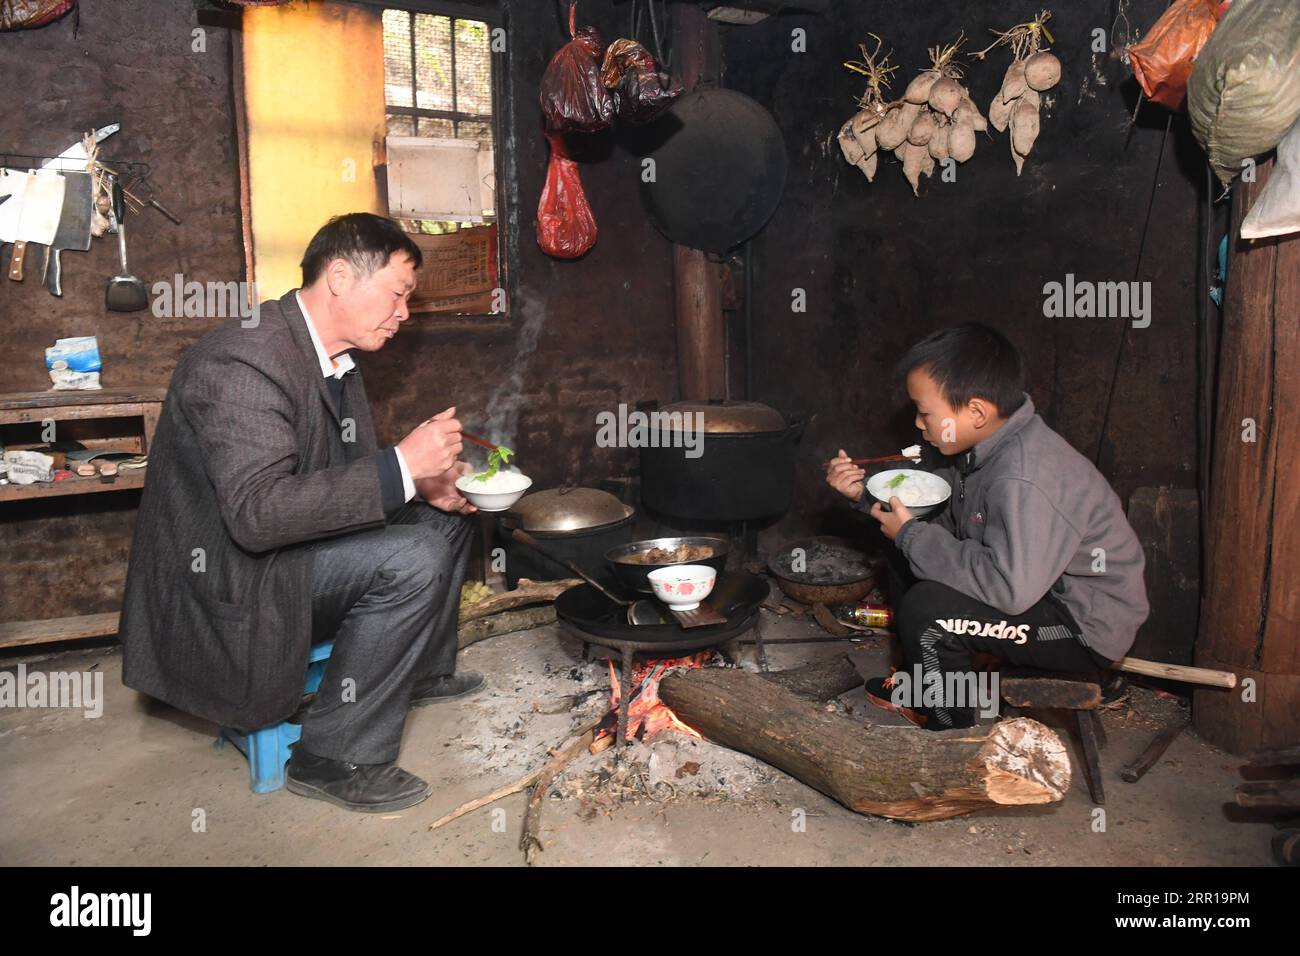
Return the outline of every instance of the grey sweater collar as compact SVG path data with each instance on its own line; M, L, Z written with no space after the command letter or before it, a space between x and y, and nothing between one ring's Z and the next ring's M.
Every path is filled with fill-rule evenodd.
M987 438L979 442L967 453L963 471L967 473L988 464L1010 437L1019 431L1037 414L1031 399L1026 393L1024 402L997 431Z

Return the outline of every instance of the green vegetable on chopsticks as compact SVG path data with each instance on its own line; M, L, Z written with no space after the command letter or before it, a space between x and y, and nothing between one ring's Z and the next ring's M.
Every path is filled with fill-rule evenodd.
M503 446L499 446L488 454L488 466L486 470L473 476L473 480L481 482L486 481L492 477L500 470L501 466L507 463L514 454L513 450Z

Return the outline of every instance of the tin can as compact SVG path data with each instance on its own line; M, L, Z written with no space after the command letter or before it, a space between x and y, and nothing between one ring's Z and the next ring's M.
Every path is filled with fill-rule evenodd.
M887 628L892 625L893 617L892 608L886 605L863 603L859 603L849 608L848 620L860 626L876 628Z

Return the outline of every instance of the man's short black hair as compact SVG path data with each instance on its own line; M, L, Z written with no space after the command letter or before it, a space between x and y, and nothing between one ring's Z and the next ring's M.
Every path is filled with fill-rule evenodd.
M911 347L899 362L898 371L903 378L914 369L922 369L934 380L944 398L953 409L960 408L977 396L996 405L1000 416L1008 417L1024 403L1025 371L1022 356L1016 347L997 330L979 323L969 322L936 331Z
M407 233L392 219L369 213L357 212L334 217L314 235L305 252L301 265L304 289L313 284L321 275L330 261L340 257L348 262L361 280L386 266L393 254L402 253L411 258L413 267L417 269L422 265L422 252Z

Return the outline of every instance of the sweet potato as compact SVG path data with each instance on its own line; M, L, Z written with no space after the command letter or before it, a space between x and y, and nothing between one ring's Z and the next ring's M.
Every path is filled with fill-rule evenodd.
M866 153L853 134L852 127L852 119L841 127L837 139L845 161L852 165L856 165L865 157Z
M975 149L976 141L974 127L963 121L952 125L949 130L947 141L948 155L958 162L964 162L970 159Z
M1001 89L998 95L1005 103L1009 104L1020 96L1027 87L1025 75L1025 60L1014 60L1005 74Z
M907 127L903 125L903 117L901 108L897 108L890 111L874 129L875 139L879 147L885 149L893 149L905 141L907 133Z
M948 140L951 126L945 125L937 127L927 144L928 151L931 157L937 161L941 161L949 156Z
M931 87L941 76L936 70L925 70L916 76L909 84L904 95L904 99L907 103L920 106L927 103Z
M1028 155L1039 133L1040 121L1038 105L1022 100L1016 102L1013 108L1010 121L1011 143L1013 155L1016 159L1017 175L1019 175L1023 164L1022 159Z
M933 113L927 111L921 113L913 123L908 132L907 137L908 142L914 145L921 146L926 146L937 128L937 124Z
M874 152L859 161L856 165L864 174L870 183L874 179L874 175L877 169L879 153Z
M978 108L968 96L963 96L961 103L957 106L952 115L953 122L968 122L976 132L985 131L988 127L988 121L980 112Z
M875 153L878 147L876 139L876 130L879 119L872 114L868 114L869 119L863 122L859 122L859 117L855 117L851 122L851 129L852 135L861 149L864 155L871 155Z
M961 86L953 79L949 77L941 77L935 81L930 88L927 102L931 109L946 116L951 116L964 98L964 92Z
M1000 132L1006 130L1010 117L1013 102L1004 101L1000 92L994 96L990 104L988 119L989 124Z
M1059 82L1061 75L1061 65L1059 59L1053 54L1047 51L1040 51L1027 58L1025 62L1024 74L1027 86L1031 89L1037 91L1044 91L1053 87Z
M909 143L902 147L904 153L902 161L904 174L913 189L914 195L919 195L919 179L927 161L932 165L934 161L930 158L926 147Z

